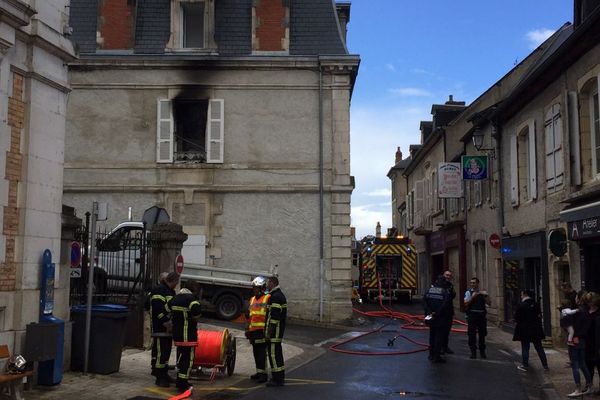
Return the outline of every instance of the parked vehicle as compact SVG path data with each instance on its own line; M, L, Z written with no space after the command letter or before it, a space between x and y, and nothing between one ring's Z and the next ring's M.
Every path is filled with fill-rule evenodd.
M381 300L404 300L410 302L417 288L416 251L410 239L400 236L393 237L372 237L361 244L358 267L359 272L358 292L363 300L378 300L381 295Z
M181 277L182 283L190 281L198 284L199 299L205 310L214 311L220 319L230 320L235 318L243 312L252 293L251 280L257 276L271 276L277 273L275 265L268 271L250 271L206 265L200 262L206 261L205 250L205 242L203 238L196 235L191 237L184 243L182 251L185 267ZM147 244L143 221L127 221L120 223L103 238L97 240L97 269L105 272L106 289L112 293L122 293L130 296L132 292L139 291L143 287L149 287L156 283L149 271L158 271L157 266L151 266L153 248ZM146 248L146 254L141 250ZM143 263L146 268L140 268ZM155 282L145 282L149 279Z

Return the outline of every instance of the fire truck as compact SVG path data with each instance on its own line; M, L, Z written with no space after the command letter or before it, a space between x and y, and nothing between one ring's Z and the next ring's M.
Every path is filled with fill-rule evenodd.
M411 240L402 236L393 237L371 237L361 243L359 259L359 269L358 290L362 300L378 300L381 294L382 300L411 301L417 289L417 254Z

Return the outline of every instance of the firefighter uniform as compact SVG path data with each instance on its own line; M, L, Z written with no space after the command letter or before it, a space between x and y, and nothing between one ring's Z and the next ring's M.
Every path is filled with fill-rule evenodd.
M190 290L184 288L168 303L167 308L172 313L173 333L173 339L177 349L177 374L176 385L178 389L185 390L190 386L188 382L189 377L193 364L195 347L197 346L197 323L196 319L201 313L200 304Z
M267 346L265 340L265 327L267 315L267 305L271 294L265 294L261 292L251 298L248 313L248 317L249 323L246 331L246 335L252 346L256 369L256 374L252 375L251 379L255 380L261 383L266 382L268 377L266 369Z
M267 386L280 386L284 385L285 375L284 361L282 349L282 341L285 330L287 315L287 304L286 297L278 286L276 286L269 291L270 296L267 302L268 306L268 312L265 330L265 338L267 342L267 353L271 368L272 380L267 382Z
M166 307L168 302L175 296L175 291L164 281L150 291L150 309L152 325L152 340L151 361L152 373L156 378L156 385L167 387L169 386L168 367L168 362L172 348L172 336L169 328L170 320L170 315Z

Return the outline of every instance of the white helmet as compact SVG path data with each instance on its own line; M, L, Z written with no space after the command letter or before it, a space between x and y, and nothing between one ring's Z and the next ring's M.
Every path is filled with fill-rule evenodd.
M266 286L266 280L264 277L260 276L257 277L252 280L252 286L254 287L258 287L262 288Z

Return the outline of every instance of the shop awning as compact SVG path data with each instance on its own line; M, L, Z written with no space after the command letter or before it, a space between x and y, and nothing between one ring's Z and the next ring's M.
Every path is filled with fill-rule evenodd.
M593 203L566 209L559 213L561 221L566 222L572 222L579 221L591 218L600 217L600 201Z

